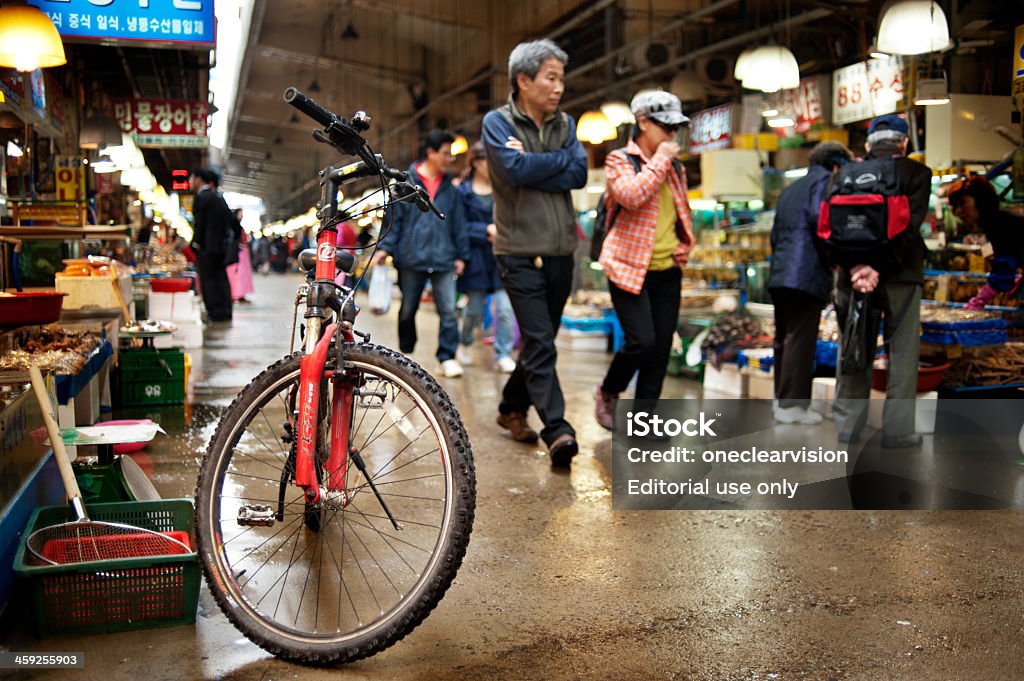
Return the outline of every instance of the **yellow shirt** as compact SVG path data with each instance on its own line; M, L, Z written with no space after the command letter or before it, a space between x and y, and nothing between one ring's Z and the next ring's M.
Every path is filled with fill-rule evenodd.
M661 185L659 212L656 226L654 246L649 269L655 271L667 270L677 266L672 254L680 243L675 228L678 218L672 192L667 182Z

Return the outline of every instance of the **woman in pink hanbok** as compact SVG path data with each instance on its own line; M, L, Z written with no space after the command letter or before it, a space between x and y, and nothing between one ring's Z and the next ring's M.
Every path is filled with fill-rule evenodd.
M242 228L239 243L239 258L237 263L226 267L233 300L240 303L250 303L246 296L254 291L253 285L252 270L248 233ZM238 208L235 212L235 218L240 224L243 210Z

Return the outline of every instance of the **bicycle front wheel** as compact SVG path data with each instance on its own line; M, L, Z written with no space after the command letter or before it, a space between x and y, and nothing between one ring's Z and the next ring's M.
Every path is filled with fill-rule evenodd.
M385 347L350 343L345 349L345 370L357 379L351 415L350 442L365 462L366 477L350 463L346 475L347 498L332 494L316 505L308 504L294 481L297 395L301 355L292 354L267 369L239 394L220 422L201 466L196 495L198 548L207 581L222 611L248 638L277 656L308 663L348 662L374 654L403 638L434 608L451 583L465 554L474 515L475 477L469 441L457 413L443 389L415 363ZM331 423L323 420L317 436L317 475L323 479ZM320 414L330 414L328 379L321 388ZM371 478L383 504L368 485Z

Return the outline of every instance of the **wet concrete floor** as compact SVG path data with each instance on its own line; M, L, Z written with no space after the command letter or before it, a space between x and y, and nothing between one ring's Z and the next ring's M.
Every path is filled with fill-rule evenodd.
M1 641L6 651L85 651L85 670L1 671L0 677L26 679L234 679L677 679L751 681L798 679L903 680L1024 678L1022 559L1024 555L1024 514L1013 511L623 511L611 509L611 439L593 420L591 391L602 375L611 355L562 351L559 370L582 448L569 473L553 471L539 447L513 443L493 421L504 376L492 370L490 348L476 346L474 364L462 379L440 379L460 410L473 444L478 482L476 522L466 559L451 589L434 612L407 638L375 657L333 669L311 668L277 660L247 640L223 618L204 584L195 626L37 641L29 631L30 612L7 609ZM164 498L192 496L199 458L221 412L252 376L287 351L292 301L298 276L258 277L252 305L237 305L232 326L207 328L205 349L195 352L191 405L123 413L157 419L169 433L137 457ZM427 304L419 315L420 342L413 357L430 370L435 370L436 317ZM384 317L362 314L359 325L381 343L394 346L396 308ZM699 384L669 377L664 397L697 396Z

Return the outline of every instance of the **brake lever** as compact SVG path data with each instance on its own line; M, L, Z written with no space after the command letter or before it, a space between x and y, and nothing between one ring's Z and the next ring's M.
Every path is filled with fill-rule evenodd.
M440 220L445 220L445 215L439 211L439 210L430 198L429 195L424 188L417 185L416 188L416 202L421 211L425 212L429 210L435 214Z

